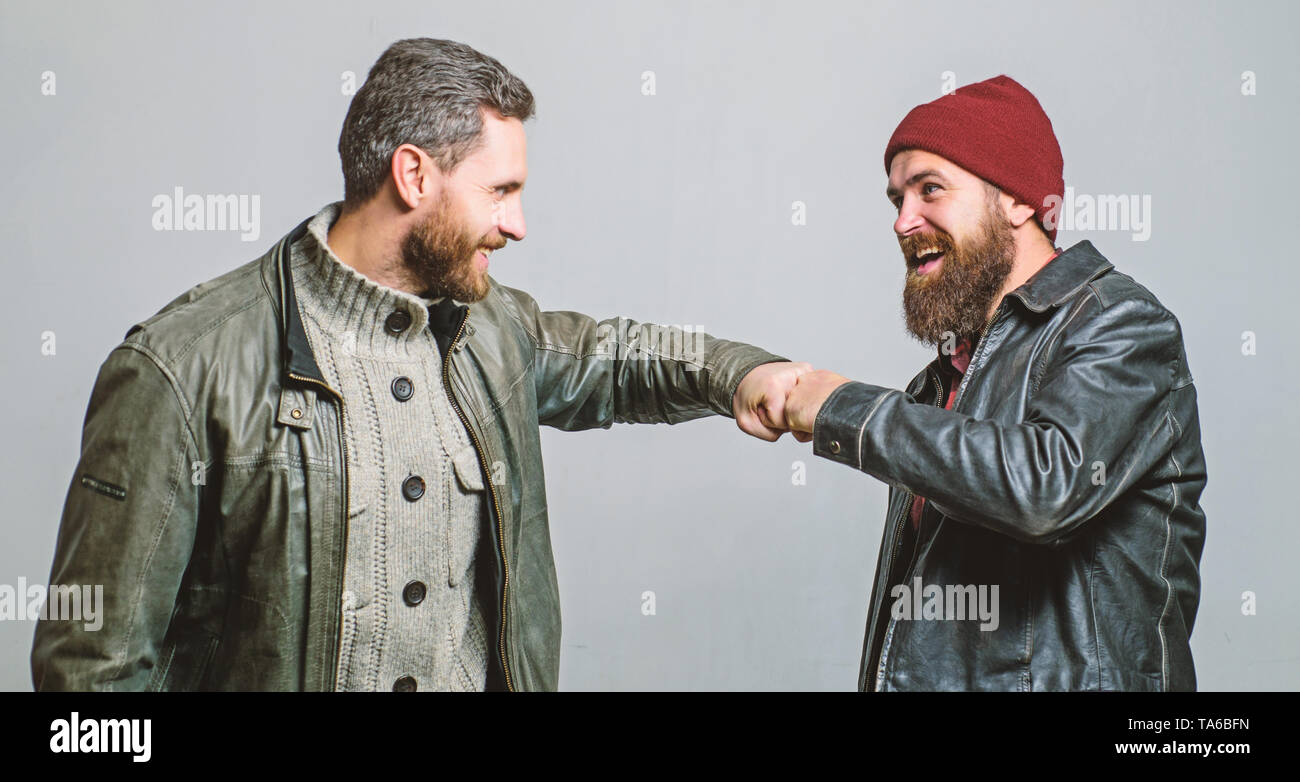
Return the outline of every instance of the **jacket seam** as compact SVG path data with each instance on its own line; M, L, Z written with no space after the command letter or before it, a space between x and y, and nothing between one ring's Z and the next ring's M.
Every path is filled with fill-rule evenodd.
M529 338L536 350L540 347L540 341L537 335L531 330L523 317L518 311L518 302L514 300L513 296L504 292L504 286L498 286L494 284L494 288L503 301L505 309L509 315L524 332Z
M710 400L710 391L717 390L714 377L718 368L724 359L724 351L710 350L707 358L703 361L692 360L665 354L659 351L637 347L638 354L644 355L644 360L658 360L662 359L672 361L683 367L692 367L706 374L706 391L705 406L713 410ZM553 353L570 356L579 361L595 357L603 357L603 352L596 350L581 352L565 346L543 341L529 327L522 315L516 311L517 301L513 301L513 296L501 293L501 297L506 300L505 309L533 343L535 351L542 350ZM727 395L728 410L734 402L735 393L744 376L752 369L766 363L772 363L775 359L768 357L750 366L748 370L739 376ZM619 320L625 320L639 324L643 322L616 315ZM725 394L729 389L721 389ZM626 344L620 340L619 345Z
M165 660L156 674L154 682L157 685L155 691L164 691L166 687L167 676L170 672L175 655L176 646L175 642L164 647Z
M1087 574L1088 582L1088 591L1089 613L1092 623L1092 631L1094 651L1094 658L1096 662L1097 684L1097 690L1101 691L1105 689L1103 679L1103 668L1101 660L1100 625L1096 617L1095 577L1097 542L1095 535L1091 540L1092 544Z
M567 346L543 341L527 325L521 315L516 312L513 307L508 304L506 308L511 316L525 332L533 343L535 350L543 350L571 356L580 360L604 355L602 351L596 350L580 352ZM716 361L711 368L709 361L699 362L685 359L642 347L637 347L638 354L647 354L647 358L666 358L687 366L693 366L699 369L707 371L716 366ZM644 322L621 316L614 316L618 320L636 323L640 325ZM503 300L511 298L502 293ZM620 340L620 345L631 347Z
M716 363L700 362L686 359L652 349L639 346L635 348L638 354L637 358L627 360L639 360L666 359L682 365L708 371L716 367ZM579 360L583 360L595 357L604 358L605 354L602 350L578 351L563 345L539 342L534 338L535 349L571 356ZM621 341L617 344L623 347L631 348L631 344Z
M136 596L127 619L126 630L121 644L122 658L109 679L117 681L128 662L135 625L144 597L144 586L152 569L159 544L173 511L188 450L183 445L171 472L170 491L164 503L162 515L155 527L150 549L135 585ZM184 414L185 430L193 444L194 438L190 424L191 416L190 411L178 389L174 376L146 347L137 343L128 343L123 346L137 351L150 360L165 377ZM200 455L196 446L194 455Z
M254 307L263 301L265 297L262 293L258 292L245 301L241 302L222 314L178 347L173 358L178 360L184 357L196 343L231 319ZM142 344L140 343L127 343L131 344Z
M119 347L136 351L145 356L157 368L167 381L181 410L185 424L185 430L197 456L202 454L198 445L198 441L192 426L193 410L186 399L174 374L157 353L147 346L138 342L125 342Z
M488 411L489 415L494 415L506 407L508 403L512 400L516 390L530 374L529 367L524 367L520 374L503 389L499 402L492 405Z
M1033 684L1032 665L1034 650L1034 588L1038 585L1034 585L1026 590L1026 630L1024 639L1025 645L1024 680L1027 691L1033 691ZM1031 566L1026 574L1026 581L1031 581L1035 574ZM1037 558L1033 561L1037 564Z
M866 428L869 422L874 416L882 404L896 391L891 391L890 393L882 394L875 404L870 410L859 427L855 452L857 457L857 462L856 469L861 470L864 463L864 458L862 452L863 442Z
M1085 309L1090 297L1086 295L1078 298L1073 310L1051 336L1050 340L1041 358L1030 389L1030 395L1036 394L1061 338ZM1095 289L1090 284L1087 289L1092 293L1092 297L1104 311L1104 305Z
M282 628L291 630L292 626L288 618L280 607L270 601L221 586L199 584L188 587L189 590L197 592L214 592L224 595L228 598L232 596L236 599L246 601L269 608L277 617Z
M501 297L506 303L505 308L510 316L529 338L533 344L534 350L543 350L571 356L578 358L582 358L577 351L565 346L542 341L537 333L530 329L526 321L516 309L517 302L513 301L513 296L501 292ZM595 355L594 352L587 355ZM535 299L533 305L536 306Z
M1167 572L1169 552L1172 537L1171 532L1171 517L1179 502L1177 481L1170 484L1172 496L1170 509L1165 518L1165 541L1162 551L1162 556L1160 569L1161 577L1166 586L1166 598L1157 627L1161 645L1161 683L1162 691L1168 691L1168 651L1165 630L1169 613L1174 597L1172 585L1169 581ZM1175 454L1171 448L1169 459L1181 479L1182 471ZM1166 419L1171 421L1171 428L1178 429L1172 422L1172 415L1166 409Z

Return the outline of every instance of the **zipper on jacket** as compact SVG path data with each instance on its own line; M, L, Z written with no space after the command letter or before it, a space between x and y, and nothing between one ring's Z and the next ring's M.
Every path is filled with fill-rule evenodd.
M343 534L342 559L346 563L346 553L348 544L350 507L349 469L345 437L346 427L346 417L345 406L342 395L325 383L315 379L289 372L289 377L299 381L313 384L321 387L334 396L339 406L340 418L340 425L338 429L338 439L343 465L343 480L342 484L343 504L342 524ZM340 609L339 629L335 652L332 656L334 663L334 669L328 688L329 692L337 688L338 669L338 660L343 641L343 623L341 613L341 598L345 571L345 567L339 567L337 578L332 591L338 597Z
M962 381L959 385L952 408L955 412L957 408L957 403L961 396L962 391L967 384L971 374L970 367L974 365L977 358L984 347L986 335L994 321L1001 312L1001 303L999 303L981 331L979 338L975 346L975 350L967 367L968 371L964 373Z
M962 391L968 382L971 374L970 367L975 364L975 360L983 349L985 344L985 337L1001 310L1001 301L993 311L981 331L975 347L975 351L967 368L967 372L963 374L962 382L959 386L951 409L955 411ZM875 691L879 679L883 674L883 668L887 657L883 650L883 637L882 635L880 660L876 665L876 675L867 691ZM936 389L936 406L941 408L944 395L941 383L937 376L932 375ZM903 522L904 522L912 500L912 494L909 490L908 501L904 508L904 517L899 521L898 528L901 532ZM896 545L895 550L891 552L889 568L891 568L898 546ZM919 537L915 545L919 546ZM909 572L913 566L909 563ZM904 573L904 581L908 574Z
M903 532L915 495L909 490L902 508L902 512L895 526L895 541L886 565L886 593L881 598L882 611L885 604L885 598L893 586L892 571L895 559L901 546ZM884 632L879 632L880 616L878 613L873 632L877 637L873 638L867 670L871 672L867 684L867 691L876 691L879 668L884 663L883 654L880 663L876 663L877 653L876 647L878 642L883 652L883 644ZM936 389L936 397L935 406L940 406L943 398L941 382L935 374L929 374ZM919 546L919 537L915 544ZM888 622L884 629L888 630ZM904 573L904 582L907 574Z
M506 612L508 603L509 571L504 542L504 533L501 510L491 477L492 473L478 439L456 398L450 379L450 366L452 350L460 337L468 318L468 305L465 314L455 335L450 342L443 363L443 382L449 398L463 425L473 441L481 466L485 473L487 488L496 512L499 551L503 570L503 578L501 612L499 627L498 651L502 665L507 691L514 691L506 650Z

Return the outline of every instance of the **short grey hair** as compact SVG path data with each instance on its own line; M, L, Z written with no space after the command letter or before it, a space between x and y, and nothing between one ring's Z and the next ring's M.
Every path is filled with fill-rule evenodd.
M418 146L433 158L441 171L449 173L482 142L482 109L490 109L505 117L526 120L534 115L534 99L528 87L497 60L466 45L450 40L418 38L395 41L374 63L365 82L352 99L338 143L344 178L344 210L356 209L376 195L390 175L392 155L401 144Z

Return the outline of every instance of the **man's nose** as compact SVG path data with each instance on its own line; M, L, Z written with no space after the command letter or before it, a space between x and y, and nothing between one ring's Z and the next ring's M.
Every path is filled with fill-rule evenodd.
M893 229L897 236L902 237L908 235L924 225L924 219L915 205L905 198L896 220L893 225Z
M523 240L526 233L526 225L523 212L521 198L510 199L501 212L497 228L502 234L517 241Z

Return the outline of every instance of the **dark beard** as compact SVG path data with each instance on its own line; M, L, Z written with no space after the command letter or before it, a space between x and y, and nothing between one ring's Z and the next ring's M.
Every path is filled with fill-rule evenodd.
M486 274L480 274L476 267L475 253L481 245L495 249L505 245L504 237L498 237L499 241L475 237L462 229L462 223L452 209L450 200L444 190L430 219L413 227L402 244L402 260L406 269L424 289L421 295L427 298L449 297L462 302L474 302L482 300L489 292L490 285Z
M908 267L903 296L903 307L907 331L927 345L937 345L942 341L980 332L987 321L988 314L1014 266L1015 246L1013 228L1005 216L993 203L974 236L957 246L949 234L938 230L935 234L917 234L899 239ZM915 251L935 245L945 254L939 273L922 276L916 273Z

